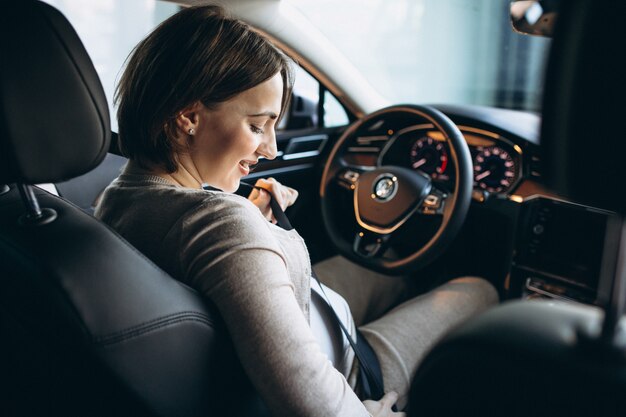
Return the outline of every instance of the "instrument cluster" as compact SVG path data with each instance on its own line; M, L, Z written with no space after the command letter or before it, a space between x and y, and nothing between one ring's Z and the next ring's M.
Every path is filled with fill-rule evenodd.
M379 155L377 165L397 165L409 167L431 177L435 181L451 188L454 184L455 173L450 154L451 150L447 141L442 134L431 125L426 124L408 127L399 131L386 142ZM505 138L497 134L479 129L468 127L459 126L469 146L473 161L474 179L474 188L491 193L507 193L513 190L522 176L522 149Z

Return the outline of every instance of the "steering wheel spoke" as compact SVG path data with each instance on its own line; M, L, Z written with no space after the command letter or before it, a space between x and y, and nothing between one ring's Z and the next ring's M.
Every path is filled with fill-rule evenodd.
M352 166L348 166L343 168L338 171L334 178L334 182L338 185L348 190L353 191L356 187L356 185L363 170Z
M353 251L358 255L365 258L369 258L382 256L387 248L390 235L388 234L380 234L368 231L361 228L355 235L353 246Z
M437 187L434 184L431 189L429 194L425 197L417 211L420 215L435 216L441 216L445 214L446 206L449 196L448 192Z

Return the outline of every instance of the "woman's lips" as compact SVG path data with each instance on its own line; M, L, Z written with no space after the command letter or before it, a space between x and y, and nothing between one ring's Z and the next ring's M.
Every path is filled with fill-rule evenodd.
M239 162L239 166L240 170L243 174L244 175L248 175L252 169L256 166L257 161L251 161L243 160Z

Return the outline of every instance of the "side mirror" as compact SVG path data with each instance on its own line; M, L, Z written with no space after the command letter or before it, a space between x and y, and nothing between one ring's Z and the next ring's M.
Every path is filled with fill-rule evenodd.
M558 8L559 0L517 0L510 3L510 14L512 26L516 32L524 34L548 37L552 37L554 31L554 27L558 14L557 12Z

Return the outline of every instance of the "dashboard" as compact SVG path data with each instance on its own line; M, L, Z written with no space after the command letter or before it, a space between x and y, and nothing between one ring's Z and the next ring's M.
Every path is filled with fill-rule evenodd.
M473 199L462 228L447 251L429 267L446 278L470 274L487 278L499 288L503 298L527 298L546 297L577 301L589 304L602 304L606 296L600 273L604 249L616 241L614 213L566 200L544 185L539 137L540 120L538 114L508 110L447 105L435 107L447 115L459 128L471 154L473 174ZM393 171L392 167L403 167L402 172L414 171L430 178L436 190L453 193L457 188L453 149L434 119L407 116L409 107L398 106L399 111L381 111L353 127L330 155L335 161L337 184L355 192L326 195L338 207L350 211L353 201L360 203L379 197L378 182L374 189L369 182L363 189L361 182ZM428 244L442 223L437 216L416 216L408 219L386 242L394 254L404 256ZM341 222L335 222L337 232L349 237L360 231L343 217ZM382 213L389 212L382 201L372 206ZM427 209L414 213L425 214L440 213ZM372 195L358 194L360 189L371 190ZM374 223L382 217L371 215ZM406 186L398 173L398 183ZM345 173L353 174L355 179L346 177ZM355 204L354 213L360 214Z
M422 173L428 176L443 189L453 190L455 175L453 164L449 163L451 148L441 132L430 123L416 124L404 123L400 120L379 119L375 124L365 127L358 132L349 144L343 157L346 164L366 169L386 165L402 166ZM538 157L532 152L525 152L524 147L528 148L528 141L509 135L484 128L459 124L458 126L469 147L473 163L474 189L479 192L504 196L512 194L523 179L540 175L537 169L532 169L532 165L538 163Z

